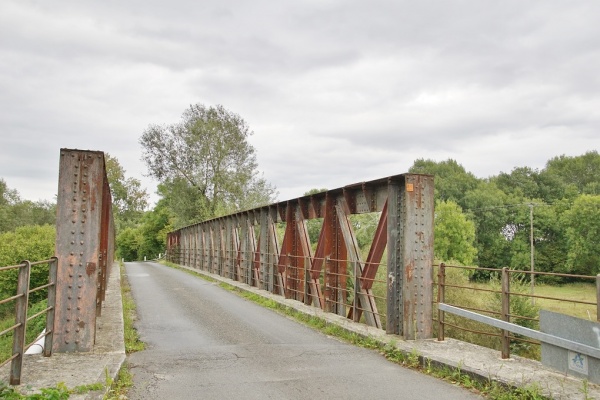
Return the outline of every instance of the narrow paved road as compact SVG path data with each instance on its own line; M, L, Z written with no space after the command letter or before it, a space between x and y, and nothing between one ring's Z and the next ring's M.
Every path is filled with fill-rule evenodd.
M129 394L130 399L420 399L480 399L480 397L444 382L391 363L375 352L340 342L230 293L216 285L183 272L154 263L126 263L126 271L138 309L138 329L142 339L147 343L147 350L130 355L128 361L134 377L134 385Z

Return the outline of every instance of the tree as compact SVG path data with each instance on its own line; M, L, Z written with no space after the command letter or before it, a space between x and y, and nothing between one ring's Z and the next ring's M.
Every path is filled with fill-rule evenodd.
M140 228L142 239L138 254L140 258L146 257L149 259L158 257L159 254L165 254L167 233L173 230L172 222L172 218L167 207L164 199L161 199L154 209L144 214Z
M550 173L558 176L568 185L574 185L580 193L596 194L594 192L600 183L600 156L597 151L590 151L581 156L571 157L563 155L553 158L546 163L546 171Z
M588 275L595 275L600 273L600 249L597 244L600 243L600 196L590 195L582 195L576 199L572 207L563 214L563 221L566 231L568 246L567 262L570 273Z
M409 170L412 173L431 174L435 176L435 198L441 200L452 200L459 204L463 209L465 206L463 200L466 194L470 191L476 189L480 181L471 173L466 171L462 165L458 164L455 160L451 159L442 162L438 162L431 160L417 159Z
M105 160L107 177L111 191L113 206L113 213L116 218L116 224L119 229L123 225L131 225L141 218L145 209L148 205L148 195L146 190L141 187L141 182L134 178L125 178L125 171L116 158L106 154Z
M186 224L207 219L245 208L257 207L274 201L275 189L258 175L255 151L248 141L251 132L246 122L238 115L227 110L222 106L208 107L196 103L185 110L179 123L164 126L150 125L144 132L140 140L143 150L143 158L151 174L172 191L171 201L181 193L186 200L185 207L194 211L183 218L178 214L178 224ZM173 211L177 212L178 208L173 206Z
M475 241L475 224L467 218L458 204L453 201L443 201L437 200L435 208L434 241L434 250L436 259L443 261L457 261L464 265L474 265L477 253L477 250L474 245Z
M55 204L45 201L40 201L34 202L27 200L22 200L17 190L8 188L6 182L0 178L0 233L5 232L12 231L18 227L29 225L36 225L55 224L56 216L56 208Z
M10 232L0 233L0 267L19 264L24 260L28 260L33 262L48 259L54 255L55 241L55 227L50 225L42 226L24 226L18 227ZM15 295L17 282L17 269L5 271L0 275L0 300ZM48 283L48 264L43 264L31 269L30 286L35 287ZM42 300L46 294L43 290L29 294L32 303ZM8 306L14 307L14 305L9 303L0 307L0 316L5 312Z
M476 245L478 252L478 265L483 267L496 268L507 266L510 264L510 244L503 232L508 220L507 212L508 196L503 192L493 183L481 183L478 188L467 193L464 200L465 206L465 211L473 222L474 221L476 229Z

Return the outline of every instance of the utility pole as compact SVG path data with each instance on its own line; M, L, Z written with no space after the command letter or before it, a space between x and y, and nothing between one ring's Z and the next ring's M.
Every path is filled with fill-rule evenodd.
M533 215L534 203L529 203L530 211L530 259L531 281L531 295L534 295L535 282L534 267L534 240ZM536 298L532 297L532 304L535 304L535 299Z

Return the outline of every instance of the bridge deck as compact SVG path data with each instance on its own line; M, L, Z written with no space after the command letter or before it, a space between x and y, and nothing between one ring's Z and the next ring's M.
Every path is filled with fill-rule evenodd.
M248 291L293 308L308 315L316 315L332 323L342 326L349 331L362 335L372 337L384 343L393 343L400 349L408 354L415 352L435 364L454 368L458 367L465 373L483 380L491 379L498 382L516 387L523 387L531 385L537 385L545 395L555 399L584 399L582 380L556 372L545 367L539 362L516 356L512 356L507 360L501 359L499 351L448 338L443 342L439 342L435 339L429 340L407 341L399 340L398 336L386 334L383 330L373 328L363 324L355 323L348 319L331 313L326 313L317 308L305 305L299 302L277 296L251 286L212 274L186 267L182 267L227 283L244 291ZM600 399L600 386L589 383L587 395L590 399Z
M417 351L420 355L440 364L455 367L459 366L463 372L479 376L483 379L491 379L517 386L536 384L540 386L546 394L558 399L582 399L583 384L581 380L571 378L544 368L540 363L517 357L506 360L500 359L499 352L451 339L441 343L434 340L405 342L392 335L386 335L384 331L372 328L329 313L323 313L319 310L295 301L285 299L237 282L214 275L210 275L214 279L221 280L247 291L251 291L311 315L317 315L361 335L369 335L383 342L393 342L401 349L407 352ZM97 333L97 344L92 354L56 354L49 358L38 356L25 356L22 387L34 389L43 387L54 386L59 382L63 382L69 387L106 381L105 369L108 368L110 374L115 374L125 358L123 341L121 297L119 287L120 279L118 273L111 273L107 291L106 301ZM590 384L587 395L591 398L600 399L600 387ZM8 366L0 371L3 377L8 377ZM71 395L71 399L86 398L86 395Z

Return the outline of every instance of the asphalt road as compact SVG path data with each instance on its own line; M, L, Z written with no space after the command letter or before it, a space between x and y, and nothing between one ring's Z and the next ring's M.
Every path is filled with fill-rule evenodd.
M442 381L393 364L374 351L356 347L326 336L285 317L241 298L211 283L183 272L154 263L126 263L126 270L138 311L138 320L136 326L148 349L128 356L128 362L134 377L134 386L129 393L129 399L417 399L481 399L481 397Z

